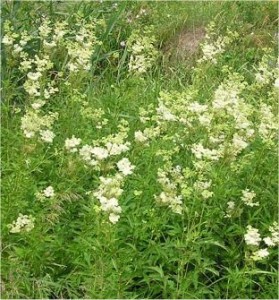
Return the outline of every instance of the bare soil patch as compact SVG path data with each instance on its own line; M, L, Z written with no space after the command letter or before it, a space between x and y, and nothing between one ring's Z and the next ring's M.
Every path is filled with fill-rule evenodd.
M199 46L205 35L205 27L191 27L190 28L186 28L181 31L168 42L163 49L164 54L166 59L171 61L176 60L183 61L187 60L197 53L199 49Z

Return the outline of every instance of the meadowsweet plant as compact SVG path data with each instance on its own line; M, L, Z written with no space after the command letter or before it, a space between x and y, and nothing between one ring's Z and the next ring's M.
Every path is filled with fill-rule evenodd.
M20 213L16 221L13 221L13 223L8 225L9 229L10 229L10 233L14 233L27 232L31 231L34 227L34 223L35 219L32 215L23 215Z
M239 1L209 2L177 1L163 2L119 1L115 3L108 1L4 1L2 5L2 163L1 298L6 299L111 299L234 299L247 298L278 299L278 252L279 240L277 200L278 133L278 58L276 54L277 8L272 1L251 4ZM172 57L171 53L182 53L186 55Z
M100 184L98 188L93 194L100 202L101 206L101 210L107 213L109 213L109 221L113 224L117 223L120 217L120 215L122 211L121 206L119 206L118 198L120 197L124 190L120 187L123 185L123 181L124 179L121 174L118 173L112 177L100 177Z
M225 52L225 48L229 46L230 44L231 43L239 37L239 35L236 31L232 31L228 28L225 36L219 35L216 31L216 26L215 22L211 22L206 29L206 33L205 40L201 45L201 49L203 54L202 58L197 61L200 63L208 61L216 65L218 56L219 55Z
M158 51L155 47L156 40L152 32L152 27L147 27L143 30L134 30L127 40L127 48L130 53L129 68L129 72L140 75L146 73L153 65L156 61L158 57Z

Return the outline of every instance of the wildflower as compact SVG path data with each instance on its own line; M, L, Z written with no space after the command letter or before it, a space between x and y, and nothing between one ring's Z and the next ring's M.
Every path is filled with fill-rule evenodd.
M111 223L116 224L118 221L120 217L120 216L114 213L110 213L109 216L109 220Z
M279 229L278 224L279 223L275 222L269 228L269 230L271 234L272 235L263 239L263 240L267 246L272 247L279 244Z
M250 191L249 189L246 189L242 191L242 195L241 199L247 206L251 206L251 207L255 206L259 206L259 203L257 202L253 202L253 198L254 199L256 195L254 191Z
M203 147L204 146L200 143L198 144L193 144L191 149L192 153L196 156L196 158L200 159L204 158L210 160L219 160L222 154L221 151L214 149L211 150Z
M121 41L120 44L121 47L125 47L126 46L126 42L125 41Z
M270 247L275 246L275 244L272 238L270 237L265 237L267 238L263 238L263 242L264 241L266 245Z
M92 151L92 147L88 145L84 145L79 151L80 156L86 161L90 161L91 159ZM77 148L73 148L76 150L70 152L76 152L77 150Z
M129 64L129 72L136 74L143 74L147 72L152 66L152 65L156 60L158 56L158 50L154 46L155 41L155 37L151 34L151 30L146 28L142 30L144 34L140 33L138 30L134 30L130 36L127 41L127 46L128 50L131 54Z
M68 139L68 137L65 141L65 147L68 151L73 152L77 152L78 150L77 151L77 146L81 143L81 139L80 138L76 138L73 134L72 138Z
M96 160L102 160L108 157L109 155L109 153L107 149L100 147L95 147L91 149L91 153L98 159Z
M130 161L126 158L124 158L118 162L117 165L118 168L123 174L125 176L132 174L135 167L136 166L131 165Z
M55 135L52 131L48 130L42 130L40 131L41 139L44 141L48 143L52 143L53 141L53 137L54 139Z
M135 190L134 190L133 194L136 196L138 196L142 195L143 191Z
M8 46L9 45L13 45L14 39L13 37L8 35L7 33L3 38L2 41L2 43Z
M235 206L235 202L233 201L228 201L227 204L228 207L227 208L225 217L230 218L232 215L233 210L234 212Z
M127 142L123 144L119 144L115 143L107 142L105 145L107 149L108 150L110 155L118 155L129 150L129 146L130 144L131 143Z
M199 113L197 114L207 111L208 107L207 105L202 105L197 102L193 102L189 104L188 109L190 111L195 113Z
M243 139L244 138L238 135L239 134L234 134L232 144L233 148L235 152L235 154L237 154L247 147L249 144Z
M256 261L261 260L267 257L269 254L268 250L266 248L264 249L260 249L252 253L254 254L251 256L252 259Z
M245 241L247 245L255 246L259 246L261 240L262 240L258 231L259 231L258 229L251 227L253 226L248 225L247 227L247 231L245 235L244 236Z
M207 199L212 197L213 196L213 192L212 191L204 190L204 192L203 190L201 194L204 199Z
M182 214L182 197L181 195L177 196L173 191L162 191L159 196L155 196L155 200L160 203L167 205L171 208L174 213Z
M37 110L41 108L45 103L45 101L38 101L31 104L31 105L33 109Z
M161 184L163 191L158 195L154 195L156 201L161 204L166 205L175 213L182 214L182 196L178 192L180 187L184 181L184 177L181 173L182 171L179 165L175 167L170 166L166 166L165 169L158 169L158 177L157 181Z
M148 139L143 133L142 131L137 131L134 133L135 139L135 141L138 142L143 143L147 141Z
M13 223L8 225L9 228L11 233L18 233L22 231L26 231L27 232L31 231L34 227L34 224L35 218L31 216L33 215L22 215L20 212L19 216L16 221L13 221Z
M51 198L55 196L54 190L52 186L48 186L47 188L43 190L43 195L48 198Z
M32 72L29 72L27 75L27 77L31 80L36 81L42 76L41 72L34 72L36 73Z
M171 112L162 102L160 104L159 102L159 107L157 108L157 112L163 120L168 121L174 121L176 120L176 116L173 114Z
M24 49L22 47L17 44L14 44L14 47L13 52L15 53L19 53Z
M40 115L38 111L33 111L29 110L31 111L27 111L25 115L21 118L21 128L23 131L25 136L28 138L34 137L37 132L41 132L39 131L44 129L42 128L51 128L52 124L53 124L54 120L58 118L58 114L56 113L50 113L47 115Z
M119 207L118 199L121 195L123 191L124 190L120 188L123 183L123 177L119 174L117 174L113 177L100 177L100 184L98 188L93 194L100 202L101 206L101 210L109 213L109 219L111 223L115 224L119 219L119 214L120 214L122 210L120 206Z

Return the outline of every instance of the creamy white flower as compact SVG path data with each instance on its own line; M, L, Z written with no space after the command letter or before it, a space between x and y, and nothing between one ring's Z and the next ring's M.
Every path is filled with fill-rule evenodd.
M251 257L252 259L256 261L261 260L267 257L269 254L268 250L266 248L264 249L260 249L256 251L255 251Z
M263 239L263 240L267 246L271 247L275 246L279 244L279 229L278 224L279 223L275 222L269 227L269 230L271 234L272 235Z
M2 43L6 45L13 45L14 40L15 39L7 35L5 35L2 40Z
M256 195L254 191L250 191L249 189L246 189L242 191L242 195L241 200L247 205L252 207L255 206L259 206L259 202L253 202L253 198L254 199Z
M43 190L43 195L48 198L51 198L55 196L54 190L52 186L48 186L47 188Z
M227 208L225 217L228 218L230 218L231 217L233 212L235 208L235 202L233 201L228 201L227 203L228 207Z
M141 132L143 131L136 131L134 135L135 137L135 141L138 142L143 143L147 141L149 139Z
M213 116L207 113L205 113L203 114L198 116L199 121L201 125L206 126L210 126L211 121L213 117L211 117Z
M52 131L48 130L41 130L40 132L41 138L43 141L48 143L52 143L55 136L55 135Z
M73 134L72 138L68 139L68 137L65 141L65 147L68 151L73 152L77 152L77 146L81 143L81 139L80 138L76 138Z
M31 105L33 109L37 110L41 108L45 103L45 101L38 101L31 104Z
M20 45L16 44L14 44L14 48L13 51L14 53L18 53L22 51L23 49Z
M11 233L18 233L22 231L26 231L27 232L31 231L34 227L34 222L35 218L30 215L22 215L20 212L19 216L16 221L13 221L13 223L8 225L9 228Z
M191 103L190 103L188 107L189 111L196 113L201 113L207 111L208 107L207 105L202 105L197 102L193 102Z
M105 145L108 151L109 151L109 155L118 155L129 150L130 143L128 142L127 142L124 144L118 144L109 142Z
M27 77L31 80L36 81L42 76L41 72L29 72L27 75Z
M267 246L271 247L276 245L272 239L271 237L265 237L267 238L263 238L263 240Z
M136 166L134 166L130 163L129 159L125 158L124 158L118 162L117 165L118 168L123 174L125 176L132 174L135 167Z
M204 190L204 192L203 190L201 194L204 199L207 199L212 197L213 196L213 192L212 191Z
M221 151L219 151L215 149L210 149L204 148L202 144L200 143L198 144L193 144L191 149L192 153L196 156L196 158L200 159L204 158L210 160L218 160L221 156L222 155Z
M91 153L98 159L96 160L102 160L108 157L109 155L108 150L104 148L100 147L95 147L91 149Z
M86 161L90 161L92 159L91 155L92 147L93 146L85 145L79 150L79 153L83 160L84 159ZM75 147L76 151L72 151L72 152L76 152L77 150Z
M50 49L56 46L56 42L55 41L47 42L45 39L43 42L43 46L48 49Z
M245 235L244 236L245 241L247 245L255 246L259 246L261 240L262 240L258 231L259 231L258 229L251 227L253 226L248 225L247 227L247 231Z
M158 115L160 115L163 120L168 121L176 121L177 118L176 117L164 104L160 102L158 107L157 110Z
M25 71L26 71L32 68L32 62L33 61L29 60L24 59L24 60L20 62L20 70Z
M239 136L238 134L234 134L232 143L234 148L235 148L236 153L240 152L241 151L246 148L249 144L245 141L243 137Z
M114 224L117 223L120 217L119 215L112 213L111 214L110 212L109 217L110 222Z

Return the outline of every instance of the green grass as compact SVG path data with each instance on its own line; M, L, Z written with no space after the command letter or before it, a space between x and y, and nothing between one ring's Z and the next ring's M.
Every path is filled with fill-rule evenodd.
M65 20L72 32L63 38L61 44L48 53L53 66L40 77L40 97L29 96L23 85L29 72L18 69L22 58L13 52L11 46L2 44L2 179L1 278L3 299L45 298L52 299L100 299L117 298L188 299L209 298L278 299L278 255L276 246L268 248L269 256L255 262L251 257L252 252L267 247L263 241L256 247L247 245L244 238L248 225L258 229L262 238L270 236L269 228L278 218L277 187L277 142L276 138L278 89L273 85L278 74L276 33L278 12L275 1L255 2L235 1L171 1L162 2L120 1L115 8L112 2L36 2L4 1L2 5L2 39L7 33L4 23L9 20L18 34L26 30L29 35L36 36L44 15L50 19L50 24ZM203 55L201 46L186 59L168 60L164 46L174 47L172 43L180 33L194 28L205 27L214 20L216 38L228 35L227 29L240 35L224 47L224 52L216 56L217 62L197 62ZM122 119L128 122L128 133L124 140L130 142L129 151L102 161L99 168L87 164L78 153L71 153L65 149L65 141L74 135L82 140L78 148L119 132L118 126ZM135 167L133 174L124 178L122 195L117 199L122 210L117 224L109 222L108 213L101 211L99 200L91 193L98 189L101 178L118 173L117 162L126 156ZM233 106L234 112L247 114L250 128L254 131L243 150L233 156L231 142L234 134L244 135L229 111L217 112L212 107L216 90L230 77L224 91L229 91L230 84L237 89L244 104L238 110ZM90 32L89 39L94 35L103 43L94 46L90 59L90 70L72 73L65 67L70 59L65 43L74 39L78 21L91 24L94 17L100 22ZM55 134L52 144L43 142L38 131L33 138L27 138L21 128L23 118L34 102L43 98L43 92L49 82L54 82L59 91L51 96L39 110L41 115L57 111L59 115L50 128ZM129 61L134 54L129 46L120 46L121 41L127 42L134 31L149 28L150 32L145 34L147 45L154 35L154 47L158 52L147 71L140 75L129 71ZM158 169L168 171L177 165L181 166L181 179L169 174L168 178L176 182L175 193L182 196L181 214L173 212L171 208L156 202L155 197L169 190L158 182ZM220 149L210 138L224 134L224 155L217 160L201 159L208 162L201 171L194 164L200 160L192 152L193 145L202 143L205 148ZM9 226L21 214L35 217L33 230L12 233ZM197 120L202 113L192 113L189 108L193 101L208 106L207 111L213 114L211 125L203 126ZM23 49L31 58L46 53L40 40L34 37ZM160 128L160 134L150 139L148 145L137 143L134 137L136 131L151 127L151 133L156 132L156 127ZM262 84L255 80L259 65L265 54L268 58L265 67L271 73L269 82ZM211 181L212 197L205 199L195 187L196 181ZM255 192L254 202L259 202L259 206L249 207L240 199L245 188ZM161 100L177 120L168 121L161 118L157 109ZM36 194L49 186L54 187L55 197L40 201ZM265 120L259 111L266 103L272 113ZM226 217L228 201L234 201L235 207L230 217ZM140 119L140 110L148 112L150 119L144 124ZM267 137L260 133L261 126L267 126ZM144 57L151 56L150 52L144 51ZM103 111L103 115L95 114L98 109ZM95 128L103 121L102 128Z

